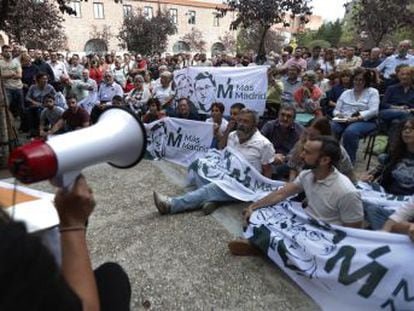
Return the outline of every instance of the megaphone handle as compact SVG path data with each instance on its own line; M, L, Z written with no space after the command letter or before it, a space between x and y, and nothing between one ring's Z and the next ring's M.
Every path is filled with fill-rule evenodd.
M70 172L65 172L64 174L60 174L56 175L53 179L50 180L51 184L57 187L63 188L64 190L69 192L72 188L77 178L81 173L81 171L74 171Z

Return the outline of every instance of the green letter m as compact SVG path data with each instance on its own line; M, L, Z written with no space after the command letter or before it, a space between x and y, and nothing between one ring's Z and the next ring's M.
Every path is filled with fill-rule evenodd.
M388 269L375 261L375 259L391 251L390 248L386 246L381 247L369 253L368 256L373 259L373 261L350 274L351 262L355 254L356 250L353 246L343 246L334 257L331 258L327 261L324 269L328 273L330 273L338 262L343 259L340 269L338 280L342 285L349 285L368 275L369 275L366 282L357 293L367 299L374 291L388 270Z

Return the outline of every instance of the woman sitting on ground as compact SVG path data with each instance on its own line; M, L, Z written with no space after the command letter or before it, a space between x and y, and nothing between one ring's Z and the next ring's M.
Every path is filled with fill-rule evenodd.
M380 184L386 192L395 195L414 195L414 118L409 119L401 122L398 127L397 136L390 141L390 152L387 158L383 163L379 165L372 171L360 177L362 181L373 181L378 178ZM364 208L367 220L371 225L372 229L376 230L381 229L393 211L384 207L374 204L365 203Z
M223 104L224 103L216 102L211 105L211 118L206 119L206 122L213 123L214 123L213 128L213 133L214 137L212 143L211 148L218 148L218 142L221 140L226 129L228 124L228 121L223 118L223 115L225 108Z
M303 113L318 116L322 116L320 105L320 101L323 95L322 90L316 85L317 81L316 75L314 71L306 71L302 77L303 84L294 94L294 98L296 103L296 107L297 113Z
M157 98L150 98L147 103L146 105L148 106L148 110L144 116L142 118L142 122L146 123L150 123L158 120L166 116L165 115L165 114L160 111L160 104Z
M332 136L332 133L330 125L329 119L325 117L319 117L321 118L316 118L308 122L306 128L301 137L301 138L295 145L291 151L288 156L288 164L290 171L289 180L292 181L295 179L304 168L304 163L301 155L303 151L303 147L307 140L321 135L326 136ZM349 157L345 149L341 145L341 156L339 162L338 160L337 168L340 172L346 176L354 183L357 181L353 170L353 166Z

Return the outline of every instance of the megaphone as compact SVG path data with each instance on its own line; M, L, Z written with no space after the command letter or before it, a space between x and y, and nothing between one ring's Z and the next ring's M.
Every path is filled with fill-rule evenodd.
M59 187L68 187L73 184L83 168L102 162L107 162L114 167L121 168L130 168L139 163L145 154L146 146L146 136L145 129L140 120L132 113L125 109L118 107L110 107L105 110L95 125L61 135L52 136L46 141L38 139L15 149L10 155L8 163L11 173L20 181L27 184L50 179L52 184Z

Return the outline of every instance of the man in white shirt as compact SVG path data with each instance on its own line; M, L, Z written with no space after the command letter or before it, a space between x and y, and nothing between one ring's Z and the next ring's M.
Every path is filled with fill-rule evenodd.
M274 160L274 153L273 145L257 130L258 118L256 111L244 109L240 111L238 119L238 126L236 131L230 133L228 138L227 145L239 151L245 158L249 162L260 172L267 177L271 177L271 164ZM230 196L214 183L209 183L200 180L204 185L194 191L189 192L182 196L171 198L167 197L154 191L154 202L160 214L173 214L190 210L198 209L211 202L225 202L236 201L236 199Z
M54 74L55 81L50 81L53 82L59 83L62 76L63 75L68 75L68 73L66 67L64 63L58 60L58 56L56 51L52 51L51 53L50 51L50 61L46 63L48 63L52 69Z
M407 234L414 243L414 203L408 203L403 206L398 208L389 218L389 220L384 224L383 231L398 233L403 234Z
M308 200L308 205L305 210L307 214L319 220L333 224L356 228L361 228L364 217L362 201L359 192L348 178L342 174L335 168L335 164L339 161L341 153L340 145L334 138L325 136L320 136L307 141L304 146L304 150L301 156L304 162L309 169L303 170L294 182L288 183L281 188L249 206L244 212L246 221L248 221L253 211L265 207L277 204L296 194L300 193L304 191ZM236 255L251 255L260 253L246 240L237 240L229 242L229 247L231 252Z

